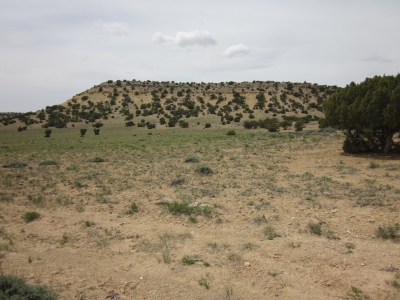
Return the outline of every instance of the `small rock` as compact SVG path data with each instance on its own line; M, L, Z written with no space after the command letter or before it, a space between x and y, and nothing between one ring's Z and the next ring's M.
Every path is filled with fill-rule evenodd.
M143 277L142 276L138 279L143 280Z
M250 265L250 262L244 262L244 266L246 267L250 267L251 263Z
M194 203L189 204L189 207L197 207L198 206L198 202L194 202Z
M170 204L174 202L173 199L169 198L163 198L163 199L157 202L154 203L157 205L161 205Z
M208 207L208 204L204 203L202 203L201 205L200 203L200 208L204 208Z

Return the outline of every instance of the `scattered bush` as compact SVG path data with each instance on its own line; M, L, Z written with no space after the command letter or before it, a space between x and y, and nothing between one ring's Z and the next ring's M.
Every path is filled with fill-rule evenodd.
M26 163L18 162L13 162L3 165L3 168L22 168L27 166L27 164Z
M99 128L95 128L94 130L94 134L97 135L99 135L100 129Z
M202 175L206 175L213 174L213 172L211 168L206 166L199 166L196 170L196 172L202 174Z
M138 210L137 204L134 202L133 201L129 207L128 214L133 214L137 212Z
M320 224L314 223L310 223L309 222L308 227L310 230L312 234L316 235L321 236L322 232L322 230Z
M205 128L210 128L211 126L211 124L210 123L206 123L205 126Z
M44 161L38 164L41 166L52 165L58 165L59 163L57 161L53 160L48 160Z
M41 215L37 212L26 212L26 213L22 215L23 220L27 223L31 222L39 218L40 216Z
M191 256L184 256L181 260L183 264L189 265L193 265L195 261L194 260L189 257Z
M183 178L176 178L172 180L171 184L172 186L177 185L183 184L185 181L185 179Z
M399 234L400 228L400 223L397 223L393 226L384 226L382 227L380 226L377 231L377 236L383 239L391 239L395 241L399 241L400 239L400 232Z
M199 159L195 156L188 156L185 160L186 163L193 162L199 162Z
M268 240L272 240L277 237L281 237L272 226L267 226L266 228L265 226L264 233Z
M106 162L106 159L99 157L94 157L94 158L89 160L89 162L97 162L95 163L100 162Z
M27 284L23 279L19 278L9 275L0 275L0 299L6 299L25 300L32 299L49 300L53 300L57 299L57 295L52 291L48 289L44 286L36 285L38 286L31 286Z
M231 136L236 135L236 132L234 130L230 130L225 134Z

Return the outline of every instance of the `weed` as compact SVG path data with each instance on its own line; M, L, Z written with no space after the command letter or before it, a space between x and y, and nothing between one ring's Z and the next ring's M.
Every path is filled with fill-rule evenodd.
M3 168L22 168L27 166L27 164L22 162L13 162L3 165Z
M75 207L78 212L83 212L85 209L84 205L80 204L77 204Z
M210 289L211 282L211 278L209 273L206 273L206 275L201 277L201 278L198 282L200 286L204 286L206 289Z
M59 242L61 245L65 245L66 243L70 241L70 239L68 235L64 234L63 235Z
M97 157L99 156L95 157L89 160L89 162L93 162L97 163L102 162L106 162L107 160L101 157Z
M57 161L53 160L48 160L44 161L38 164L41 166L54 165L58 165L59 163Z
M84 226L87 227L91 227L95 225L95 223L91 221L84 221Z
M364 295L362 291L356 287L352 286L351 288L351 292L348 292L347 295L353 299L356 300L368 299L370 298L366 295Z
M22 215L23 220L27 223L31 222L39 218L40 216L41 215L37 212L26 212L26 213Z
M190 265L194 264L195 261L194 260L189 257L191 256L184 256L181 260L183 264Z
M224 282L224 287L226 295L226 298L229 300L231 300L233 296L233 288L231 282L226 282L225 284Z
M396 241L400 239L400 233L399 235L400 227L400 223L397 223L393 226L387 226L379 227L376 233L377 233L377 236L383 239L391 239Z
M211 242L213 243L208 243L208 246L212 248L213 250L217 249L218 246L216 242Z
M321 236L322 232L321 225L319 224L310 222L308 225L308 227L310 230L312 234L316 235Z
M171 185L172 186L179 185L185 183L185 179L183 178L176 178L172 180Z
M375 163L376 162L371 161L369 165L369 168L374 169L379 167L379 164Z
M199 166L196 170L196 172L200 174L205 175L213 174L213 172L211 168L206 166Z
M296 249L294 248L298 248L302 245L300 243L296 243L292 241L293 242L291 242L287 245L291 248Z
M351 251L355 249L355 245L353 243L349 242L348 242L344 244L346 245L345 246L347 249L346 253L348 254L353 252L354 251Z
M244 249L252 251L250 250L254 250L257 246L254 244L250 242L249 242L245 244L244 245Z
M209 263L205 261L203 261L203 265L206 267L210 267L210 263Z
M232 252L228 254L228 260L235 263L239 263L243 260L242 259L241 255Z
M194 223L194 224L198 222L199 221L195 218L197 217L191 216L189 216L188 220L192 223Z
M137 212L138 211L138 207L136 203L134 202L132 202L127 213L128 214L132 215L133 214Z
M188 163L192 163L199 162L199 161L198 157L194 156L188 156L187 158L186 156L185 162Z
M337 236L335 234L333 231L329 230L326 234L326 236L328 239L339 240L341 239Z
M266 219L265 215L263 215L258 217L257 217L253 219L253 222L257 225L261 225L263 223L267 223L267 219Z
M171 261L170 255L170 251L168 248L166 249L162 252L162 258L164 263L169 264Z
M267 238L268 240L272 240L277 237L281 237L282 236L278 234L274 228L275 227L269 226L268 226L264 228L264 234Z
M267 273L269 276L275 277L283 273L281 272L272 271Z

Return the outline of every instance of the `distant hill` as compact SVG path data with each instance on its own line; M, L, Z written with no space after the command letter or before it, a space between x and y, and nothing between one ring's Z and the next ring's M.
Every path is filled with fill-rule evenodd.
M14 123L24 129L34 126L64 128L73 126L80 123L92 124L96 128L107 124L115 126L137 126L151 129L157 127L176 127L203 126L208 122L222 126L237 123L245 125L253 124L250 128L263 124L258 121L276 119L276 124L284 120L294 121L299 118L309 121L315 121L324 116L322 109L322 102L335 92L337 86L330 86L307 83L300 83L265 81L242 82L200 83L191 82L185 83L128 80L109 80L78 94L61 104L49 106L35 113L13 114L3 114L1 121L4 127Z

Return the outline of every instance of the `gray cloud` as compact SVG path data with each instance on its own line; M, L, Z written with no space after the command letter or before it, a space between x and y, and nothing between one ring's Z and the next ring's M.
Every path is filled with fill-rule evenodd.
M152 39L154 43L169 45L175 45L180 47L201 46L211 46L216 44L216 40L212 37L210 33L206 31L193 31L191 32L177 32L176 37L163 35L162 33L158 32L154 35Z
M380 55L376 53L362 59L362 61L368 62L385 63L390 63L395 62L392 59L388 58L385 56Z

